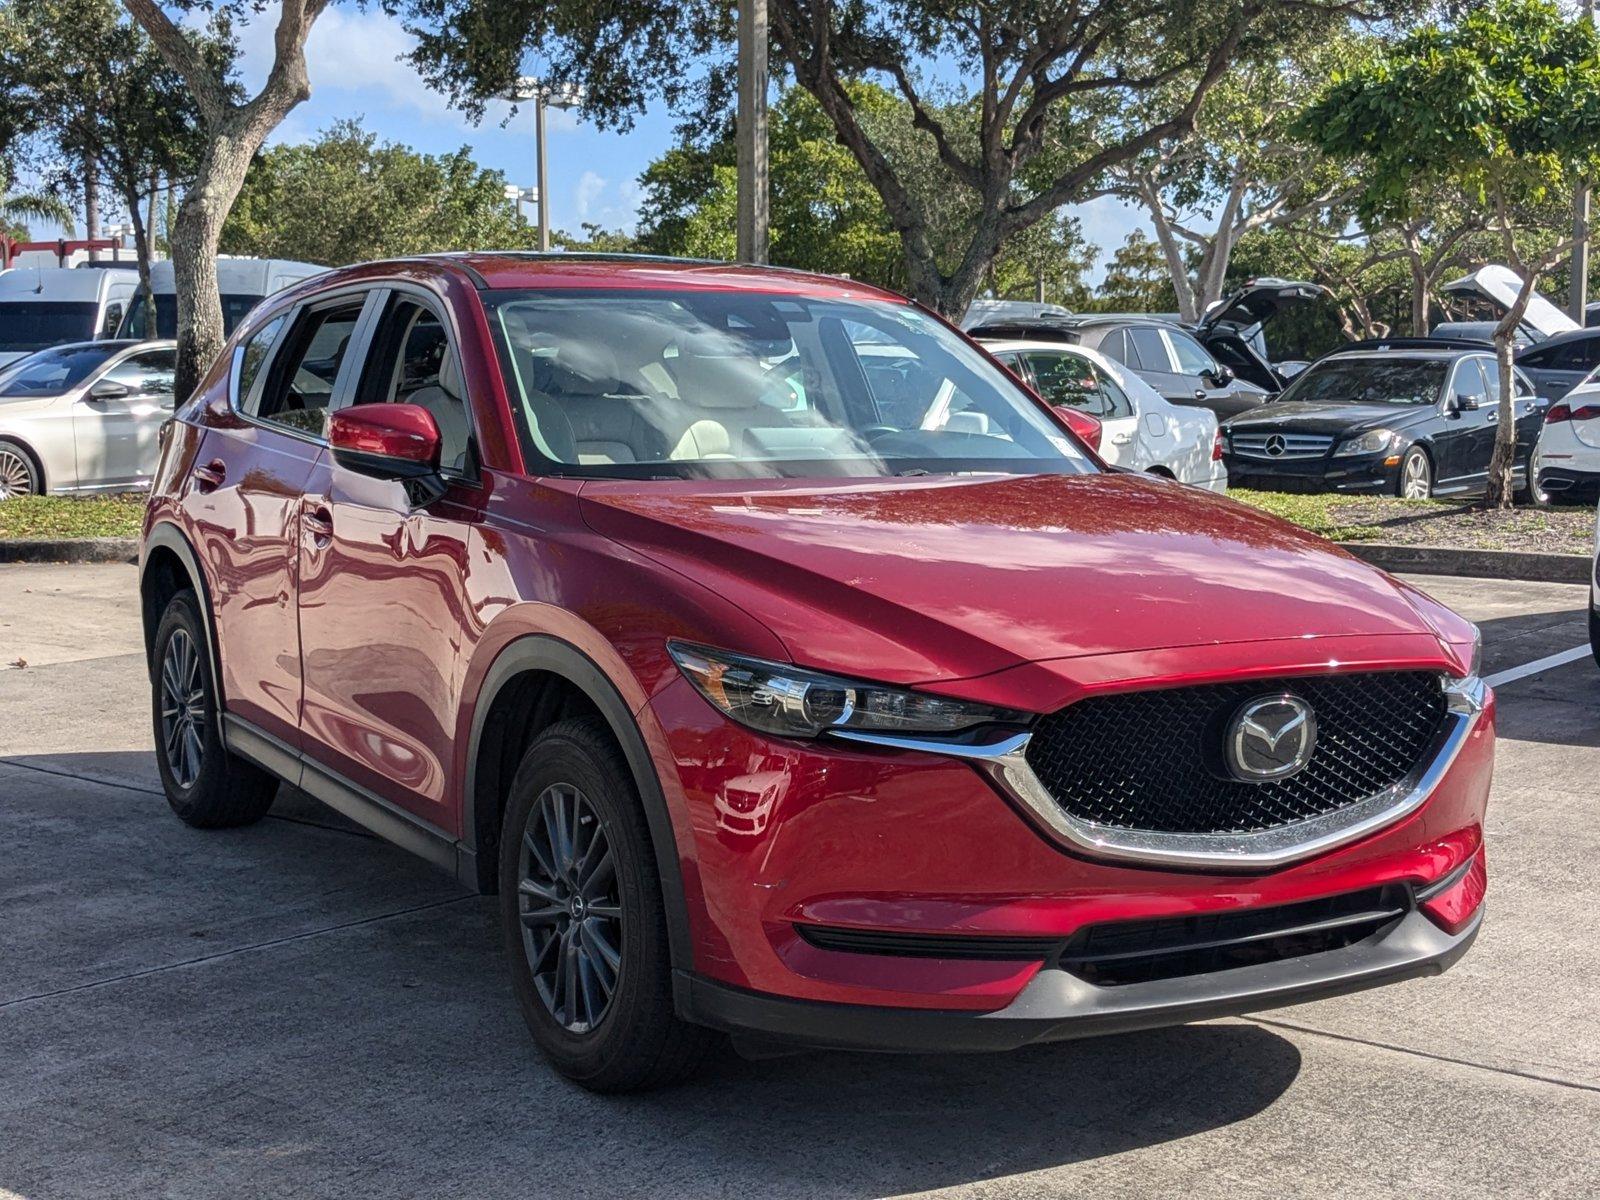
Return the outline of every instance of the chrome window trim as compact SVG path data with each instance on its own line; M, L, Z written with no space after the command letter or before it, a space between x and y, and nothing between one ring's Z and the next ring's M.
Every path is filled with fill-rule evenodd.
M1382 791L1336 811L1297 822L1246 833L1174 833L1107 826L1071 816L1062 810L1026 761L1031 732L1014 732L989 743L967 744L936 739L846 731L833 731L833 738L891 748L939 754L968 761L1061 844L1101 859L1173 868L1248 870L1271 869L1315 855L1362 838L1413 813L1432 795L1469 738L1487 702L1489 689L1480 677L1443 677L1449 719L1420 767L1407 778Z

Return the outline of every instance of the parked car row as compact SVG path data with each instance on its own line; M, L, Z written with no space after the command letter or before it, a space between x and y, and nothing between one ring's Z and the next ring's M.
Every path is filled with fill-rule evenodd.
M26 267L0 272L0 500L27 494L86 494L148 488L157 453L157 432L174 408L176 293L172 264L158 261L150 270L154 313L131 263L93 263L71 269ZM225 331L229 332L265 297L327 268L293 261L222 258L217 264Z

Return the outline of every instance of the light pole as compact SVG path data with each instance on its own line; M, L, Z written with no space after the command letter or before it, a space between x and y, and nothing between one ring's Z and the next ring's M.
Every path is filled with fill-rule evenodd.
M534 101L537 167L536 190L540 252L550 251L550 226L548 212L547 160L545 108L568 109L580 106L585 97L582 87L571 84L553 84L533 76L524 76L518 78L506 98L521 103L530 100Z
M760 264L767 263L769 247L768 124L767 118L768 62L769 49L767 0L739 0L737 27L737 86L736 139L737 184L736 254L739 261Z
M507 184L504 188L504 195L507 200L514 203L517 218L520 223L523 219L523 204L537 202L539 195L538 188L524 187L513 184Z
M124 223L112 224L105 227L104 232L107 236L115 240L117 244L112 247L112 262L120 262L120 250L125 239L134 235L135 231L133 223Z

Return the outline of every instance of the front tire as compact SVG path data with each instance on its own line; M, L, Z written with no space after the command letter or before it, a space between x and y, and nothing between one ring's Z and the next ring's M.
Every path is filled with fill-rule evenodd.
M1431 497L1433 488L1432 465L1427 453L1420 446L1412 446L1406 452L1401 461L1397 483L1397 496L1408 499L1426 499Z
M598 718L561 720L531 743L513 780L502 826L499 867L502 925L515 996L533 1038L558 1071L591 1091L612 1093L642 1090L671 1082L694 1068L713 1038L712 1032L679 1020L673 1006L665 902L645 816L627 762Z
M169 805L181 820L196 828L212 829L244 826L262 819L275 799L278 779L226 750L218 731L217 693L198 605L193 591L184 590L170 600L157 627L153 650L152 695L158 770Z
M19 443L9 439L0 438L0 501L17 497L42 494L43 480L38 467L29 451Z

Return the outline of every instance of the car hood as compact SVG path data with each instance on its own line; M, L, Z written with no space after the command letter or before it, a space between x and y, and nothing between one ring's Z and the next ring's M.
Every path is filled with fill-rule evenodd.
M30 417L49 409L61 400L61 396L47 396L43 397L29 396L6 397L0 394L0 421L9 421L20 418Z
M1340 434L1382 427L1403 428L1422 422L1436 413L1433 405L1402 406L1397 405L1325 402L1274 402L1235 417L1225 423L1225 432L1290 431L1300 433Z
M800 664L902 684L969 678L1029 662L1174 647L1331 636L1434 633L1395 580L1297 527L1207 492L1132 474L884 480L843 484L789 481L591 481L580 492L585 518L595 530L698 581L766 624Z

